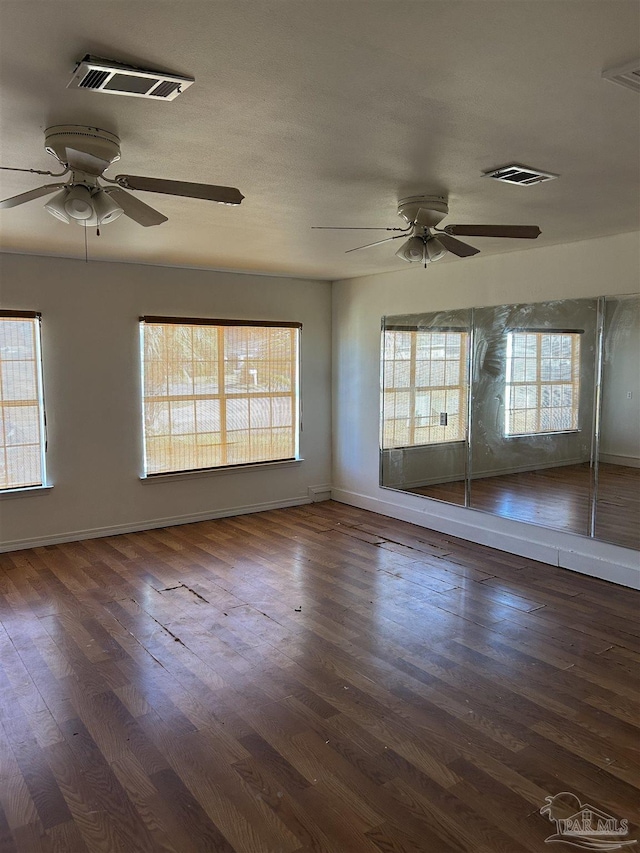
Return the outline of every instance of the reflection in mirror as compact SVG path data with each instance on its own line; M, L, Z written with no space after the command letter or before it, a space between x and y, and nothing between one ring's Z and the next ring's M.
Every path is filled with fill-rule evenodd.
M382 485L465 505L465 478L467 462L466 436L468 411L469 310L418 315L390 317L383 321L381 467ZM435 483L443 495L431 492Z
M383 318L382 356L381 485L480 510L517 520L588 536L640 550L640 297L629 296L502 306Z
M474 310L473 401L471 451L471 507L518 520L587 535L590 526L591 454L596 356L598 301L594 300L567 300L527 305L510 305Z
M602 400L600 428L597 503L595 514L595 536L600 539L640 550L640 296L606 298L604 314L604 341L602 365Z

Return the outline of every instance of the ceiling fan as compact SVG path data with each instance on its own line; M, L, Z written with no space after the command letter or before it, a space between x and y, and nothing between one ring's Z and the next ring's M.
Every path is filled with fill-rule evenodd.
M466 257L478 254L480 250L458 239L454 235L477 237L490 237L536 239L541 233L539 226L525 225L447 225L443 230L436 227L448 213L448 205L445 198L431 196L413 196L401 200L398 204L398 214L406 221L407 227L368 228L321 226L312 226L316 228L334 230L380 230L401 232L393 236L347 250L347 253L372 247L392 240L407 238L395 255L399 258L410 263L424 263L425 266L442 258L449 252L459 257Z
M45 130L45 150L59 161L65 170L57 173L34 169L0 168L46 175L58 178L71 173L69 180L45 185L1 201L0 209L11 208L58 191L44 206L47 211L66 224L73 221L86 227L103 225L113 221L123 214L145 227L157 225L167 221L167 217L131 194L127 190L151 192L207 200L228 205L239 205L244 197L237 188L129 175L117 175L113 179L103 176L106 169L120 159L120 140L115 134L97 128L77 125L56 125Z

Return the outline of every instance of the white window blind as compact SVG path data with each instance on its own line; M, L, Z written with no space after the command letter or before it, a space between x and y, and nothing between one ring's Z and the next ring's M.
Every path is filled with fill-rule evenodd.
M458 330L431 330L400 328L386 328L383 337L384 356L383 363L383 415L382 448L415 446L463 440L465 436L467 409L467 362L468 332Z
M580 331L533 331L519 330L509 332L507 336L505 429L505 435L526 435L578 430L580 367Z
M1 311L0 319L0 491L44 485L44 413L42 389L40 346L40 324L39 315L29 312L13 312Z
M141 338L143 385L143 413L146 475L197 470L297 458L299 421L298 376L300 324L277 324L141 317Z

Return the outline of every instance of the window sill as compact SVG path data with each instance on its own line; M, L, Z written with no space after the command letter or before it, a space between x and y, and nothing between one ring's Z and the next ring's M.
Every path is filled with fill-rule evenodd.
M451 440L421 444L399 446L395 447L381 448L381 452L386 453L399 450L404 451L413 451L434 450L441 448L455 446L461 446L465 444L465 439L453 439Z
M534 437L553 436L562 435L578 434L582 431L579 429L572 429L568 430L546 431L512 434L507 434L505 433L503 437L506 439L529 438Z
M141 483L147 484L155 482L165 482L188 479L216 476L220 476L226 474L233 474L246 471L284 468L294 466L298 466L305 461L302 457L297 459L269 462L253 463L242 465L203 469L194 471L156 474L140 477Z
M49 485L44 485L38 486L20 488L0 491L0 500L18 498L46 494L52 490L53 486Z

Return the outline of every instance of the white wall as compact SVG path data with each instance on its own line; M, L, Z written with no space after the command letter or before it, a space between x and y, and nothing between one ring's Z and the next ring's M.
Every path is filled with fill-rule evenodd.
M106 263L6 254L0 256L0 296L2 308L36 310L42 313L43 358L48 430L48 481L54 485L50 492L0 500L0 546L3 550L37 544L226 514L269 505L285 505L309 500L309 487L329 485L331 469L330 411L331 349L331 285L323 282L139 265ZM302 464L272 469L260 468L180 479L141 482L142 460L138 319L143 314L303 322L302 341L304 430L301 437Z
M640 254L639 234L633 233L575 243L467 259L448 259L425 269L417 266L386 274L334 282L333 301L333 423L334 453L333 494L336 499L548 562L639 587L638 555L626 549L558 531L551 531L467 509L381 488L378 482L379 377L380 321L382 316L487 305L496 305L636 292L639 284Z

